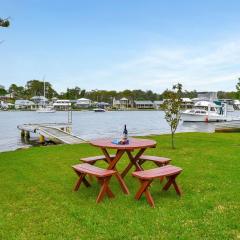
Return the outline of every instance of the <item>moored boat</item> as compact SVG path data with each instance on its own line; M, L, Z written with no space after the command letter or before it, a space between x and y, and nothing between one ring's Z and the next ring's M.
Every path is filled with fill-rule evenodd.
M57 111L53 108L55 107L49 106L47 106L45 102L45 98L46 100L45 95L45 79L43 79L44 91L44 101L43 106L39 107L36 111L38 113L54 113Z
M102 108L96 108L92 110L95 112L106 112L106 110Z
M37 113L55 113L56 111L53 107L49 106L43 106L45 107L41 107L36 110Z
M220 106L217 105L213 102L204 101L200 101L196 103L195 104L193 108L194 109L189 109L182 112L181 115L181 119L185 122L214 122L227 121L227 111L226 104L224 104Z

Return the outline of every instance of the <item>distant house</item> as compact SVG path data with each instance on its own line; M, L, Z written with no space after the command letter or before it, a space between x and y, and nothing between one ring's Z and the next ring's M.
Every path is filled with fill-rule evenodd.
M181 98L182 102L181 107L184 108L192 108L194 104L194 102L189 98Z
M91 106L92 105L92 101L89 99L83 98L81 98L77 100L75 105L77 106L75 107L82 108L87 108Z
M217 94L217 92L198 92L197 98L193 98L192 101L195 103L199 101L213 101L218 99Z
M15 108L18 109L33 109L37 106L36 105L33 101L27 100L16 100L15 103Z
M134 101L135 107L139 109L149 109L154 108L154 105L152 101L146 100L144 101Z
M128 108L129 102L130 101L126 98L124 97L119 100L120 102L120 108Z
M34 102L37 106L42 106L49 103L47 98L43 96L35 96L30 99L30 100Z
M5 95L0 96L0 99L3 100L9 100L14 98L13 94L14 95L13 93L10 93Z
M6 102L2 101L0 101L0 109L8 109L8 104Z
M114 108L119 109L120 107L120 101L115 99L114 97L113 100L113 104L112 104Z
M116 100L114 97L113 101L113 107L119 109L125 109L129 107L129 100L126 98L124 97L119 100Z
M110 104L105 102L97 102L95 105L100 108L105 108L110 106Z
M58 110L67 110L71 107L71 103L70 100L64 100L60 99L62 100L57 100L53 103L53 107Z
M0 101L0 109L14 109L15 105L14 104L2 101Z
M240 110L240 100L234 100L233 103L236 110Z
M155 109L160 109L164 101L153 101L153 105Z
M53 103L57 101L59 99L57 97L53 97L51 100Z

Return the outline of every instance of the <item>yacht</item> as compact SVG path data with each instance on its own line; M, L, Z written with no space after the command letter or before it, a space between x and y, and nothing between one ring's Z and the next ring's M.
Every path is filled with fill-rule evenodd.
M185 122L214 122L227 121L227 109L226 104L218 105L213 102L207 101L200 101L195 103L193 109L189 109L182 112L181 115L181 119Z
M41 106L43 107L39 107L36 111L36 112L41 113L54 113L57 111L51 106Z
M45 102L45 79L43 79L44 87L44 101L43 106L39 107L36 111L38 113L54 113L57 111L53 108L55 107L49 106L47 106Z

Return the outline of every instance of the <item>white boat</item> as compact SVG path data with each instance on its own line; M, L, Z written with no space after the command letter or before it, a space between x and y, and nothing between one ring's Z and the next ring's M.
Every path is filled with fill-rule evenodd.
M95 112L106 112L106 110L101 108L96 108L92 110Z
M44 101L43 106L39 107L36 111L38 113L54 113L57 111L51 106L47 106L45 103L45 81L43 78L44 88Z
M202 101L200 101L196 103L195 104L193 108L194 109L189 109L182 112L181 115L181 119L185 122L214 122L227 121L227 109L226 104L224 104L221 106L216 105L214 102Z
M55 113L56 111L53 107L49 106L45 106L38 108L36 111L36 112L41 113Z

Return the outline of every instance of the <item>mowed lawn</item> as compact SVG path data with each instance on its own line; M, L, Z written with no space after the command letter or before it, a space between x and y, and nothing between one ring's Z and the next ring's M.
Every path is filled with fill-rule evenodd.
M161 191L160 181L155 181L150 189L157 206L153 209L147 203L144 196L140 201L134 201L134 196L139 186L139 182L128 173L125 179L131 193L130 195L124 195L121 190L117 181L114 177L110 184L116 197L110 201L107 197L99 204L94 203L100 187L95 180L91 188L86 188L83 184L77 193L72 191L77 177L70 166L79 162L79 157L102 154L99 150L87 144L75 145L63 145L44 147L38 147L0 154L0 239L136 239L240 239L240 134L181 133L176 135L176 150L170 149L170 135L164 135L147 137L157 140L157 147L146 152L150 154L171 157L173 165L182 167L184 171L177 179L184 193L181 198L177 196L173 188L166 192ZM118 164L117 168L121 170L128 162L126 155ZM154 166L149 163L144 166L149 169ZM104 163L97 164L104 167Z

